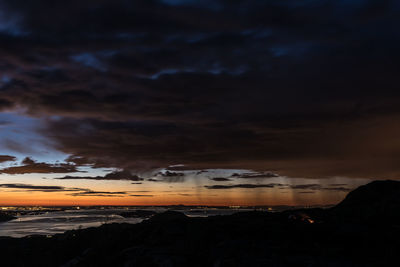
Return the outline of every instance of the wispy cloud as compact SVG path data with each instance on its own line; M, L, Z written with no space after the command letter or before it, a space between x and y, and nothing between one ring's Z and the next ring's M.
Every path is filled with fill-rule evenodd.
M214 178L210 178L211 180L219 182L232 181L231 179L222 177L216 177Z
M279 175L271 172L254 172L250 173L235 173L230 176L236 178L248 179L265 178L274 178L279 177Z
M141 181L145 179L131 173L130 171L125 170L123 171L118 171L107 174L104 176L97 176L93 177L89 176L68 176L57 178L54 179L63 180L120 180L137 181Z
M85 190L85 191L74 193L69 194L69 195L74 196L93 196L110 197L122 197L126 195L128 193L123 191L117 192L99 191Z
M63 163L52 164L43 162L37 162L28 157L22 161L20 166L14 166L2 169L0 169L0 174L16 174L39 173L62 173L79 172L75 165Z
M9 161L15 161L16 159L16 157L7 155L0 155L0 163L6 162Z
M273 188L277 185L275 184L237 184L233 185L213 185L205 186L206 188L211 189L225 189L242 188L248 189L259 188Z
M351 188L341 187L325 187L321 185L317 184L303 184L295 185L276 183L270 183L268 184L241 184L219 185L206 185L205 188L210 189L225 189L242 188L246 189L265 188L273 188L278 187L281 189L305 190L313 190L311 191L302 191L298 193L311 192L312 192L320 190L333 191L347 192L351 190Z
M90 189L84 188L74 188L59 186L54 186L36 185L16 183L17 184L0 184L0 188L11 189L17 189L26 191L31 192L44 192L48 193L53 192L74 192L68 195L75 196L101 196L105 197L112 196L117 196L121 197L126 195L129 193L122 191L117 192L107 191L94 191Z
M22 184L16 183L18 184L0 184L0 188L1 188L22 189L30 191L49 192L63 192L78 191L85 190L87 189L75 188L68 188L61 186L45 186L41 185L39 186L27 184Z

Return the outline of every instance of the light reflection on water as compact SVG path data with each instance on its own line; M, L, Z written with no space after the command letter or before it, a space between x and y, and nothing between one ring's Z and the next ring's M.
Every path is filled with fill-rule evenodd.
M37 215L29 215L21 216L17 219L2 223L0 223L0 236L4 236L21 237L34 234L45 235L51 235L75 229L93 227L97 227L106 223L138 223L144 220L141 218L125 218L116 214L122 211L114 210L84 210L80 211L74 210L66 210L68 211L53 212Z
M119 214L128 210L116 209L89 209L85 210L70 210L49 212L37 215L26 215L20 216L16 219L6 222L0 223L0 236L22 237L30 235L52 235L60 233L63 233L68 230L89 228L90 227L97 227L103 224L110 223L130 223L134 224L142 222L145 218L125 218L117 214ZM190 217L203 217L219 215L229 215L239 211L238 210L230 209L188 209L186 210L178 210ZM167 211L164 209L157 208L153 211L160 212ZM245 211L243 208L241 211Z

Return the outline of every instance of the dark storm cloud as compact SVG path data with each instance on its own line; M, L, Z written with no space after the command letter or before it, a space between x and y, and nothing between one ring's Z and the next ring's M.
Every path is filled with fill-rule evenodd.
M122 197L128 193L126 192L115 192L99 191L85 190L87 191L78 192L69 194L69 195L74 196L89 196L106 197Z
M322 1L231 1L223 0L209 1L97 0L75 1L23 0L2 0L0 4L0 70L5 73L0 83L0 111L22 106L29 115L45 118L48 126L42 132L64 152L72 155L71 160L98 167L115 167L129 170L154 169L182 163L195 168L245 168L260 171L273 170L283 176L306 177L346 176L376 178L397 178L400 174L398 158L400 146L397 140L400 133L400 94L398 89L399 35L399 4L395 0L365 1L326 0Z
M208 189L225 189L242 188L246 189L263 188L273 188L277 185L275 184L236 184L234 185L216 185L204 186Z
M23 190L31 192L48 192L46 193L53 192L75 192L68 195L77 196L122 196L127 194L127 192L116 192L98 191L94 191L89 189L83 188L71 188L60 186L45 186L39 185L41 186L26 184L0 184L0 188L14 189Z
M59 178L55 178L53 179L64 180L78 180L82 179L89 180L119 180L138 181L142 181L143 179L136 175L134 175L129 171L126 170L122 171L118 171L107 174L104 176L97 176L93 177L87 176L67 176Z
M236 178L241 178L246 179L250 178L254 179L259 178L274 178L279 177L279 175L274 173L268 172L261 172L259 173L240 173L242 174L235 173L231 175L231 177Z
M22 190L30 192L44 192L48 193L55 192L74 192L67 195L76 196L90 196L111 197L113 196L118 197L122 197L128 194L125 192L118 192L98 191L94 191L90 189L84 188L72 188L60 186L50 186L36 185L16 183L17 184L0 184L0 188L13 189Z
M14 166L5 168L0 170L0 174L17 174L40 173L61 173L78 172L78 171L75 165L73 165L62 163L51 164L43 162L37 162L28 157L21 162L22 166Z
M74 189L76 188L68 189L67 188L60 186L38 186L26 184L0 184L0 188L22 189L23 189L31 191L50 192L67 191L77 191L81 189Z
M211 178L211 180L219 182L231 181L231 179L222 177L214 177L216 178Z
M166 170L168 171L162 172L160 172L155 175L158 176L162 177L162 181L170 183L181 183L185 181L185 175L186 174L177 172L173 172Z
M0 163L11 161L15 161L16 159L16 157L7 155L0 155Z
M162 182L162 180L161 180L150 178L151 179L147 179L147 181L154 182Z
M339 187L323 187L322 185L318 184L306 184L294 185L274 183L269 183L271 184L241 184L219 185L206 185L205 188L210 189L225 189L242 188L246 189L267 188L274 188L278 187L281 189L307 190L313 190L311 191L298 191L298 193L307 193L314 192L322 190L330 191L347 192L352 190L351 188Z

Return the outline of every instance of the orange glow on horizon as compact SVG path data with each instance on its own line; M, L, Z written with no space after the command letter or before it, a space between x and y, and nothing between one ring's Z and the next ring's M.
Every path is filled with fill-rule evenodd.
M266 194L262 197L249 196L248 192L222 193L218 195L198 195L182 196L161 194L157 196L155 191L153 197L134 197L130 196L116 197L108 197L84 196L76 197L59 193L28 193L2 192L0 196L0 206L108 206L152 206L175 205L193 205L216 206L230 206L234 205L243 206L270 206L285 205L289 206L304 205L326 205L338 203L344 196L322 199L315 196L301 196L302 198L295 197L291 194L280 194L279 198L272 194L270 195ZM147 194L152 196L152 193Z

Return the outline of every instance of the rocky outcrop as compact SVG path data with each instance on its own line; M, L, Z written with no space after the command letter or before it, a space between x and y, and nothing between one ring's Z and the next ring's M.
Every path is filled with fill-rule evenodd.
M349 193L343 201L331 209L332 213L332 216L341 220L350 221L360 221L378 223L381 221L385 221L385 223L395 223L400 222L400 181L394 181L388 180L386 181L375 181L360 187Z

